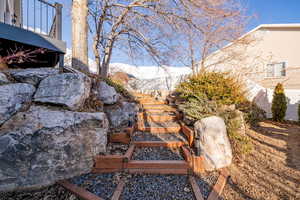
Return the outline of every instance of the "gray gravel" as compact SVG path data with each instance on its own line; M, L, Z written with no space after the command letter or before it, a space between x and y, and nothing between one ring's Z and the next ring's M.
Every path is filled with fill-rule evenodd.
M188 176L184 175L133 175L131 179L127 182L125 186L120 199L123 200L193 200L195 199L193 194L192 189L188 181Z
M132 140L135 141L181 141L185 142L187 141L186 137L182 133L162 134L152 134L148 132L142 132L136 131L132 136Z
M200 177L195 177L196 181L199 186L201 192L205 200L206 199L207 199L209 195L212 190L213 187L217 181L218 177L219 177L219 173L216 171L212 172L208 172Z
M54 185L40 190L35 191L23 192L14 192L4 193L0 193L0 200L81 200L78 198L69 192L69 191L58 185Z
M184 159L181 154L180 149L180 148L173 149L165 147L143 147L139 148L136 148L132 156L132 159L135 160L184 160Z
M72 183L76 185L84 188L90 192L104 199L110 199L112 196L116 188L121 176L120 173L106 173L102 174L88 174L73 178L69 180Z
M108 143L107 147L107 151L104 153L100 153L100 155L124 155L128 149L129 147L129 145L124 144L112 143Z

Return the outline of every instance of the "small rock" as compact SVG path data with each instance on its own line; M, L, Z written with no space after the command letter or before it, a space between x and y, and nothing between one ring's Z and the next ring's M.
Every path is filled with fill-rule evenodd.
M120 96L116 91L114 87L109 86L106 82L102 81L100 81L97 86L97 90L98 98L105 104L110 104L108 105L115 104L117 102Z
M7 78L5 74L0 72L0 85L7 84L11 82L7 79Z
M20 82L31 84L36 86L37 84L38 86L39 82L49 76L53 75L57 75L59 72L59 70L54 68L26 68L28 69L15 70L10 72L10 75L16 80Z
M48 103L67 106L71 110L76 110L80 108L84 104L85 100L89 97L91 85L91 80L86 76L81 73L63 73L65 74L60 74L48 77L41 81L34 97L34 101L44 103Z
M126 102L122 102L122 104L120 105L108 106L104 106L104 110L108 117L111 125L111 128L126 127L130 126L131 125L135 122L137 113L139 109L135 103Z
M21 109L23 108L24 104L29 103L32 99L32 97L35 91L35 87L29 84L19 83L14 84L0 85L0 126L7 120L10 118Z
M188 187L184 187L184 192L190 192L190 189Z

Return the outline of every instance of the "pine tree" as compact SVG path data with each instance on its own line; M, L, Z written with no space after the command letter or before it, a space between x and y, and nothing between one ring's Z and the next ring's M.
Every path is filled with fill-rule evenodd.
M271 106L273 120L276 121L280 122L284 120L287 108L287 100L284 91L283 85L280 83L278 83L275 88L273 96L272 104L272 108Z

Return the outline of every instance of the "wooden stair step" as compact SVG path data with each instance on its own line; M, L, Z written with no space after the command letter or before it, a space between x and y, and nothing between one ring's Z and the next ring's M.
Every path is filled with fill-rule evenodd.
M143 126L137 128L141 131L144 131L149 132L155 134L164 134L179 133L181 131L181 127L141 127Z
M188 169L128 169L128 172L132 174L157 174L162 175L173 174L184 175L188 174Z
M139 100L140 104L145 105L163 105L167 103L164 101L149 100Z
M177 117L174 113L174 115L163 115L157 114L153 114L151 115L146 115L144 118L145 121L150 122L162 122L173 121L177 119Z
M155 134L173 133L179 133L181 130L181 125L175 122L165 122L161 123L157 122L146 122L148 123L141 124L138 127L138 128L140 131L144 131L149 132Z
M81 187L78 187L78 186L71 183L69 181L63 180L64 181L59 181L58 184L60 185L82 199L89 200L105 200L98 196L88 191Z
M179 123L175 122L148 122L144 125L146 125L146 127L154 127L165 128L172 127L176 127L180 128L181 126Z
M153 109L151 108L155 109L168 108L172 108L176 109L174 107L164 104L147 104L142 106L144 107L142 108L149 109Z
M164 115L168 114L173 115L171 114L176 114L176 110L168 110L154 109L145 109L144 111L145 113L150 115L153 114L166 114Z
M166 147L175 148L180 147L186 144L185 142L179 141L133 141L132 143L137 147Z
M189 168L189 164L185 161L177 160L131 160L126 164L126 168L131 169L187 169Z
M137 93L133 93L133 96L138 97L153 97L149 94Z
M152 110L156 110L154 112L157 110L162 111L169 111L174 112L178 111L174 108L172 107L168 107L162 106L164 107L143 107L143 108L146 112L150 110L151 113Z

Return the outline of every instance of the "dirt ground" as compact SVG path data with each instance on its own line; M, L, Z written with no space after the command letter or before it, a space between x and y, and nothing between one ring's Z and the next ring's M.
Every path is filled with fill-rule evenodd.
M223 194L223 199L234 200L250 199L259 200L300 200L300 126L284 123L277 123L269 121L263 121L265 122L260 122L258 127L250 128L247 133L250 137L253 143L254 150L245 158L235 162L230 169L231 175L224 189Z

